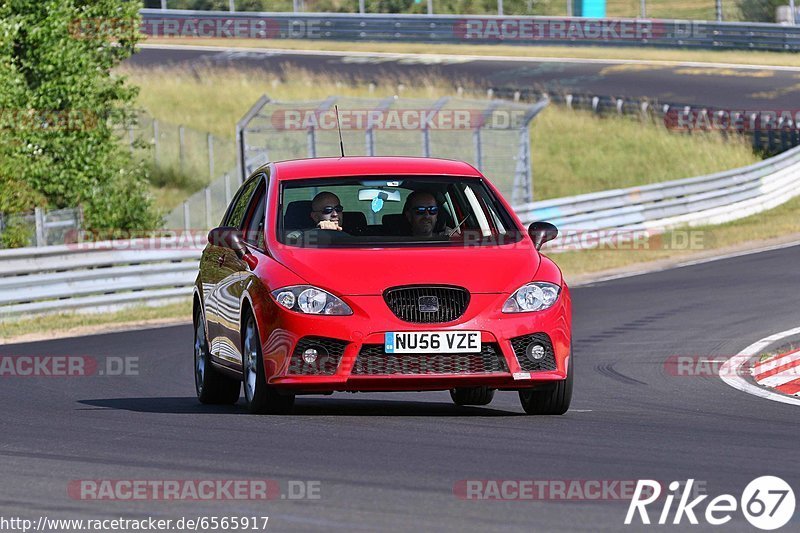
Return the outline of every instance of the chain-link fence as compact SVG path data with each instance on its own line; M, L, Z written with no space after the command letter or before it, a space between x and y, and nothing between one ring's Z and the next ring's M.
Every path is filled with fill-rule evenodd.
M467 161L483 171L514 205L531 202L533 182L529 128L531 121L548 104L547 100L525 105L499 100L483 101L449 98L434 100L395 98L377 99L332 97L320 101L274 102L265 96L256 103L237 126L239 165L193 195L166 216L165 227L172 229L210 228L218 223L235 190L247 175L266 162L303 158L339 156L341 152L336 110L337 106L342 143L348 156L375 156L388 155L434 157Z
M315 12L352 13L453 14L524 16L571 16L580 14L574 0L145 0L144 8L156 8L252 12L286 12L309 13ZM779 6L789 6L789 0L695 0L690 2L683 0L606 0L606 16L621 18L638 18L764 22L776 22L776 13Z
M31 246L37 247L62 244L74 241L77 236L77 232L82 228L82 213L80 209L63 209L48 211L37 207L34 212L10 215L4 215L0 212L0 248L13 248Z
M150 163L154 174L152 179L155 186L171 185L181 188L199 188L207 184L235 165L235 145L232 139L222 138L181 125L173 124L155 119L142 112L137 118L136 124L130 126L123 136L135 157Z

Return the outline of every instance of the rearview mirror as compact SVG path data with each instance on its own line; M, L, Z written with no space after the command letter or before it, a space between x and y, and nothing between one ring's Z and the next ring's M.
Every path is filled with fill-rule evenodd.
M209 243L213 245L228 248L234 251L239 259L241 259L250 252L242 239L241 233L238 228L232 227L227 227L223 226L212 229L208 235Z
M550 223L542 221L537 221L529 225L528 232L532 240L537 251L540 250L543 244L552 240L558 236L558 230L556 226Z

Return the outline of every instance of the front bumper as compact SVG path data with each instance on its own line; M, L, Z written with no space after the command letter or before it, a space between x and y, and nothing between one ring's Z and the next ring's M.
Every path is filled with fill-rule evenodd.
M557 303L550 309L535 313L503 314L499 311L509 295L495 294L473 294L466 312L458 321L445 324L419 324L402 321L392 314L381 296L346 297L355 314L342 317L302 315L285 310L273 302L266 311L258 313L263 342L262 350L268 382L271 386L296 392L367 391L419 391L484 386L499 389L518 389L536 387L546 383L565 379L571 342L571 305L569 292L565 286ZM481 345L490 347L494 355L484 351L481 355L463 356L399 356L382 354L385 333L393 331L454 331L459 330L481 331ZM320 367L323 375L303 368L302 362L298 364L298 341L305 347L310 339L326 339L335 351L337 343L341 348L336 360ZM518 355L520 339L535 333L551 343L553 364L542 370ZM497 364L490 363L496 355Z

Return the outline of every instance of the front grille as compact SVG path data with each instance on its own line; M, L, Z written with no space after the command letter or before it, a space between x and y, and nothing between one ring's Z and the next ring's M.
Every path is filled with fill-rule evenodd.
M441 323L454 321L463 315L469 302L470 297L469 292L462 288L455 287L429 286L421 286L417 287L400 287L387 290L384 294L384 298L388 306L397 317L407 322L418 323ZM436 311L426 310L422 302L430 304L434 298L436 303Z
M516 356L519 362L522 371L528 372L553 371L557 369L552 343L548 335L544 333L536 333L512 338L511 343ZM526 354L526 347L533 342L539 342L545 349L545 354L543 358L539 360L531 361Z
M508 368L497 344L493 343L483 343L481 353L465 354L385 354L384 345L363 345L352 371L353 375L427 375L450 374L484 374L504 372L508 372Z
M303 337L297 344L292 356L288 373L298 375L333 375L336 371L347 344L347 342L334 339L319 337ZM309 348L315 348L320 352L317 360L313 363L308 363L303 360L302 353Z

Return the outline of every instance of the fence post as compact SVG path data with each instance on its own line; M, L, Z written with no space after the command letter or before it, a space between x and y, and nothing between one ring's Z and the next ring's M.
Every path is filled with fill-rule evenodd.
M211 195L211 191L208 186L205 190L205 212L206 228L212 228L211 206L212 200Z
M315 128L312 126L310 126L307 131L307 152L309 158L316 158L316 141Z
M46 240L44 224L44 216L43 209L39 207L35 207L35 226L36 246L39 247L46 246Z
M422 131L422 141L423 157L431 157L430 142L430 132L428 128L424 127Z
M128 130L129 141L130 151L132 155L134 152L134 147L135 137L134 130L132 125L129 125Z
M184 225L184 230L189 231L190 229L190 216L188 200L183 203Z
M215 163L214 156L213 139L213 135L210 133L208 133L207 136L208 153L209 163L209 178L213 180L214 179Z
M178 129L179 137L179 160L180 170L182 174L184 172L185 158L185 129L183 125L179 125Z
M229 0L229 11L231 12L235 12L236 10L235 4L235 0Z
M227 172L224 176L225 197L226 201L226 205L227 207L230 203L232 199L232 194L230 188L230 176Z
M157 119L153 119L153 124L154 146L154 163L157 167L159 163L159 146L158 148L160 134L159 129L159 124Z
M474 129L473 135L473 139L475 155L476 166L478 170L482 170L482 150L481 131L481 127L479 126Z
M161 0L161 8L162 10L166 10L167 8L167 0Z

